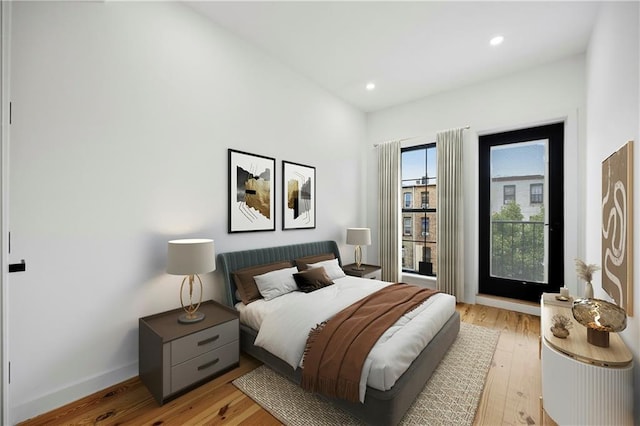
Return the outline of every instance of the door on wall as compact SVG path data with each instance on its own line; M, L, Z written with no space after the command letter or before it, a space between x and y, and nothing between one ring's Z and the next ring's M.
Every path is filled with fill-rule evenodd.
M479 136L479 293L529 301L538 302L543 292L557 292L563 285L564 274L563 267L563 156L564 122L536 127Z

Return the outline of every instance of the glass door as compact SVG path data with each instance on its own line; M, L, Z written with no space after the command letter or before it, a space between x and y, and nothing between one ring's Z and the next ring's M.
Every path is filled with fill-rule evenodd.
M562 175L563 151L563 123L489 135L480 136L480 241L479 284L481 293L538 302L542 292L558 291L563 283L563 179Z

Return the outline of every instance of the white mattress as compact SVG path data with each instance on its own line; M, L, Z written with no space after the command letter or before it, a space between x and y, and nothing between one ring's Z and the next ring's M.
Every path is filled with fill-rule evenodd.
M382 281L348 276L334 280L335 284L310 293L306 293L295 291L268 301L259 300L247 305L240 303L236 305L242 323L258 331L255 344L267 350L285 361L294 368L301 365L304 349L309 331L319 323L326 320L350 304L390 284ZM383 334L371 351L364 365L360 385L360 400L364 402L364 393L367 386L384 391L390 389L418 355L437 333L455 311L455 297L441 292L430 298L417 308L406 314L393 326Z

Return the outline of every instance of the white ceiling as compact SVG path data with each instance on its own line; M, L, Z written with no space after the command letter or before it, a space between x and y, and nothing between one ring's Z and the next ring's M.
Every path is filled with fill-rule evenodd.
M436 93L504 75L580 53L585 52L599 6L598 2L522 1L488 2L432 1L401 2L397 1L334 1L300 2L280 1L235 2L200 1L187 3L218 24L258 47L284 64L361 110L369 112L421 98ZM505 42L497 47L489 46L489 39L497 34L505 36ZM376 90L367 91L364 86L370 81L376 84Z

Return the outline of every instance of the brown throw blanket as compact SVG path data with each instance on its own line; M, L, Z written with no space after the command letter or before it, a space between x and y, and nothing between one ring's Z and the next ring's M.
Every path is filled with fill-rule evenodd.
M320 324L309 333L305 350L301 386L306 390L355 402L359 401L359 384L363 365L371 349L383 333L403 315L416 307L438 291L401 283L390 285L377 291L344 309L328 320Z

